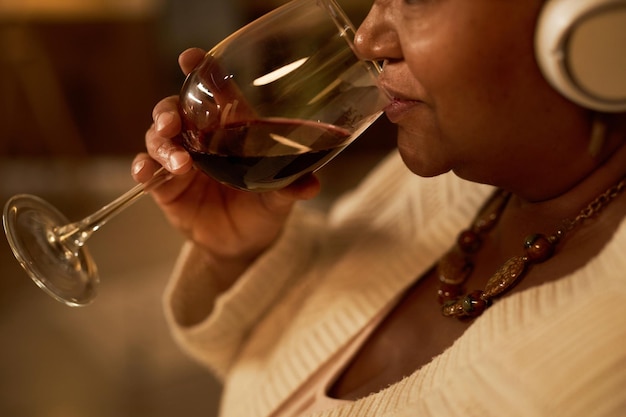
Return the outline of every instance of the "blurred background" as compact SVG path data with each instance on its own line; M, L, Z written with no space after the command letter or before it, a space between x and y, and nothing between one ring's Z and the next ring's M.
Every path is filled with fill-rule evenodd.
M151 122L151 109L160 98L177 93L183 79L176 62L179 52L190 46L209 48L237 28L285 1L271 0L0 0L0 205L16 193L34 193L48 200L74 221L84 217L133 186L129 171L134 154L143 150L143 134ZM71 309L51 299L34 285L15 261L3 236L0 243L0 417L36 417L215 416L221 387L205 370L181 354L168 335L161 309L161 295L183 239L168 225L150 198L144 198L105 226L89 240L89 247L99 266L101 281L99 296L93 305ZM324 193L313 203L324 209L337 194L352 187L395 142L388 121L381 119L344 153L321 171ZM339 0L356 25L362 20L370 3L357 0Z

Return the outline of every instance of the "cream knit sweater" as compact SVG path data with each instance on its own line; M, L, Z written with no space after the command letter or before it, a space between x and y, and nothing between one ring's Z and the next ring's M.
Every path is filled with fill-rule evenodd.
M330 213L323 216L301 208L295 211L279 242L224 294L208 294L207 303L213 303L213 313L197 326L185 327L176 324L174 309L185 309L186 299L181 283L185 281L185 288L200 276L210 276L191 245L185 246L165 295L166 316L181 347L225 381L220 413L225 417L267 417L380 310L436 261L451 245L460 229L466 227L491 188L466 182L450 174L427 180L410 174L394 152L357 191L338 202ZM626 416L626 220L604 250L583 268L563 279L504 297L477 319L454 345L425 366L386 389L355 402L313 415L330 417L453 416L581 416Z

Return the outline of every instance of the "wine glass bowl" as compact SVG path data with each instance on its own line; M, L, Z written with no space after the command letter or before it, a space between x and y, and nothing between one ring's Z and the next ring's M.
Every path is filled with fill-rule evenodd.
M377 118L389 99L377 83L378 65L358 59L353 48L354 28L334 0L293 0L242 28L211 49L200 64L189 74L180 92L180 112L183 125L180 141L193 158L195 166L222 183L241 190L261 192L282 188L307 173L317 170L347 146ZM71 306L86 305L95 298L99 280L97 267L84 243L93 233L148 191L171 178L171 174L162 167L145 184L139 184L101 209L79 221L71 223L54 207L38 197L23 194L12 197L4 206L3 225L10 247L20 264L37 285L57 300Z
M318 169L335 156L376 119L388 98L377 84L378 66L374 63L361 60L355 55L353 42L355 29L340 8L331 0L297 0L271 12L234 33L208 52L197 68L187 78L180 93L180 109L183 116L182 144L191 154L196 166L226 185L249 191L264 191L282 188L304 174Z

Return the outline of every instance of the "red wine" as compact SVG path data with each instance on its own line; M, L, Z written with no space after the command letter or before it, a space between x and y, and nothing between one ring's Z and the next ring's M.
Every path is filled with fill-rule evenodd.
M200 133L189 126L183 134L185 148L190 152L196 166L215 179L227 185L240 189L252 191L264 191L282 188L292 182L303 174L317 170L345 147L348 143L350 132L335 126L307 121L286 119L269 118L231 124L215 130Z

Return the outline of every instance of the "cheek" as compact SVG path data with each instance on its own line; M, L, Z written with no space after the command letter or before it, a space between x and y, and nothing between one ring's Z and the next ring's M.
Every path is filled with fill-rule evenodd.
M492 28L473 27L469 24L452 31L448 30L448 36L437 37L427 44L417 45L411 52L412 58L407 61L413 75L420 83L440 125L443 136L453 139L460 134L478 137L488 132L501 130L502 135L506 130L506 124L514 124L517 117L525 108L543 81L534 60L532 40L525 25L511 28L508 34Z
M424 176L433 176L452 170L484 170L495 160L503 160L507 151L507 142L511 135L523 131L524 126L516 126L522 107L522 98L518 89L533 91L531 86L522 84L527 82L526 70L507 53L492 53L488 56L483 54L484 48L477 48L467 43L461 45L456 43L432 44L425 50L414 50L412 61L406 60L412 75L422 92L426 105L422 112L411 120L411 124L398 137L399 148L405 162L414 173ZM422 61L429 65L419 65Z

